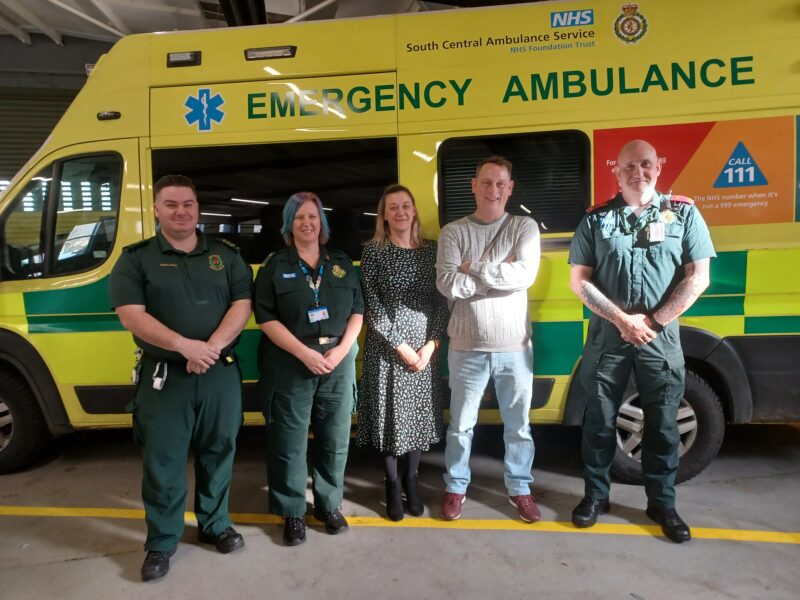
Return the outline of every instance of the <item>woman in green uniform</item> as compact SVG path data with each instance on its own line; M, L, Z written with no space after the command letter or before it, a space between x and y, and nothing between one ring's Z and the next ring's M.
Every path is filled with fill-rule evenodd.
M282 234L288 247L269 256L259 270L255 284L255 318L262 332L259 349L260 387L262 395L262 409L267 423L267 464L270 512L285 517L284 542L291 546L305 542L306 483L308 475L307 452L309 427L314 437L311 450L312 486L315 516L330 534L342 533L349 527L340 512L352 414L356 397L355 359L358 349L356 341L363 320L364 304L357 275L347 254L325 247L330 231L320 199L309 191L292 195L284 206Z

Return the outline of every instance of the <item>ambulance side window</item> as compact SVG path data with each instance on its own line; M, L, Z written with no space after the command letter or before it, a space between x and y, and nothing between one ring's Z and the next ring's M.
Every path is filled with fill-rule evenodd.
M163 175L176 173L189 176L196 185L200 209L199 228L209 236L228 240L238 246L244 259L252 264L260 264L269 253L286 247L280 233L283 205L292 194L302 191L315 192L322 201L331 231L329 246L345 252L354 260L360 259L363 242L373 235L375 227L375 210L384 187L397 181L397 142L395 138L356 139L162 149L152 151L154 182Z
M471 187L476 165L484 158L499 154L512 162L514 188L505 210L512 214L531 216L537 221L543 234L570 233L574 231L590 203L590 147L588 138L583 132L571 130L466 138L453 138L444 142L439 149L439 189L440 225L444 225L475 211L475 202Z
M120 196L121 160L117 155L96 155L77 158L63 163L60 170L54 237L54 245L52 274L64 274L88 270L104 262L110 253L115 238L118 208Z
M103 263L110 253L115 237L121 185L121 159L116 153L76 157L57 162L37 173L0 216L0 280L5 281L57 276L89 270Z
M52 167L47 167L36 175L7 207L6 211L0 217L0 280L5 281L37 278L43 275L45 263L44 259L43 226L50 185L52 181Z

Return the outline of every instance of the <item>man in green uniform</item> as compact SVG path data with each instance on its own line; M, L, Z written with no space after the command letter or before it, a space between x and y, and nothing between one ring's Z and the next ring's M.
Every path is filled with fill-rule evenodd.
M572 521L578 527L591 527L599 515L609 511L610 469L616 449L616 418L630 374L634 374L644 415L642 466L648 503L647 515L661 526L665 536L677 543L691 540L690 529L675 511L675 478L678 466L678 444L677 411L684 389L684 364L677 317L687 310L709 284L709 261L715 254L706 223L689 198L658 194L654 189L662 167L654 148L643 140L632 140L621 149L615 168L621 192L607 204L595 208L582 219L570 246L570 288L592 312L581 368L581 380L588 398L583 426L582 452L584 464L585 496L573 512Z
M155 237L125 248L110 277L110 300L123 326L130 331L143 354L135 370L139 378L135 397L130 406L134 420L134 437L143 448L143 471L142 492L148 531L145 547L147 554L140 573L144 582L165 576L184 528L184 506L186 494L185 465L190 447L195 455L195 509L202 542L214 544L222 554L244 547L244 538L233 529L228 512L228 498L237 434L242 422L241 377L232 350L251 313L252 274L235 247L221 241L208 239L196 229L199 218L199 207L193 183L187 177L172 175L161 178L154 186L154 209L161 230Z

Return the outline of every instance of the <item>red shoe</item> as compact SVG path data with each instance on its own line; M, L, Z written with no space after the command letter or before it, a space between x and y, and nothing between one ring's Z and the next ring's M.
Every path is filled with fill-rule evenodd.
M522 520L527 523L532 523L540 520L541 516L540 511L531 493L526 495L510 496L509 499L510 504L516 507L519 515Z
M446 492L442 501L441 512L443 519L452 521L460 518L462 511L462 506L466 499L465 494Z

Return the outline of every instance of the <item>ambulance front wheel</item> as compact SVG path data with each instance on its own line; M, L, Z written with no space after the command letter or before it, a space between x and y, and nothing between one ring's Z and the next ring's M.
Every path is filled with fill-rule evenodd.
M699 374L687 369L685 391L678 410L678 424L680 435L679 455L680 461L676 482L680 483L696 476L708 466L718 453L724 436L725 419L719 396ZM611 474L620 482L643 485L641 466L642 436L644 421L635 382L630 380L617 420L617 448Z
M32 391L25 381L18 375L10 371L0 368L0 474L10 473L23 467L45 447L49 439L49 432Z

